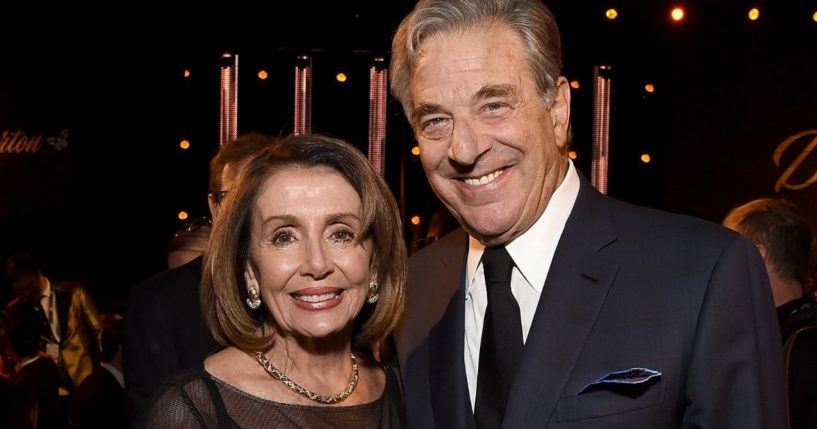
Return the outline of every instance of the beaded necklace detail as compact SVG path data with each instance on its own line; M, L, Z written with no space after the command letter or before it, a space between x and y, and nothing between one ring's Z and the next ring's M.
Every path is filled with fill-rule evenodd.
M328 396L320 395L309 390L292 381L289 377L272 365L268 358L260 351L256 351L256 358L260 365L274 378L280 381L294 392L306 397L315 402L326 405L336 404L343 401L352 394L356 387L359 377L359 371L357 359L354 355L350 353L353 372L349 383L342 391L337 394Z

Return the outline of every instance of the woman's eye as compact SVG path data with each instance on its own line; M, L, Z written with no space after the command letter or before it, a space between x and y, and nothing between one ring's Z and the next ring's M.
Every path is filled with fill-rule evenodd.
M353 242L355 238L355 233L351 231L340 230L332 233L331 238L334 242L344 244L348 244Z
M289 244L295 241L295 237L291 232L287 231L276 231L272 236L270 241L274 245L281 246Z

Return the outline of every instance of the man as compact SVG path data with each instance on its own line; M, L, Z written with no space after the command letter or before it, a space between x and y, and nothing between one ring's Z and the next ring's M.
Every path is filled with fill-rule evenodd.
M217 345L204 322L199 302L199 291L203 257L199 257L183 266L154 275L133 288L130 293L127 304L124 367L125 384L134 414L131 419L143 410L152 391L168 376L178 371L201 363L207 355L216 350ZM257 134L250 134L236 140L225 143L210 162L210 169L208 203L213 220L217 217L219 205L239 176L239 172L252 158L277 140Z
M100 357L101 324L95 305L83 285L77 282L53 282L43 274L37 261L31 253L25 252L9 256L6 262L6 275L17 297L6 306L5 313L8 325L14 325L16 321L24 319L33 311L40 322L41 350L51 357L59 366L61 378L60 387L60 396L66 397L93 371Z
M812 428L817 420L817 313L817 305L813 293L813 278L817 262L817 239L811 222L797 206L783 199L765 198L752 201L733 209L723 221L724 226L739 232L755 243L765 263L783 340L785 344L786 386L790 428Z
M13 390L11 401L12 408L7 420L1 422L8 428L62 428L67 421L61 412L58 400L60 377L60 370L54 360L40 351L42 321L37 313L29 312L13 322L10 331L10 341L17 360L14 373L10 379Z
M200 217L188 222L171 237L166 246L166 250L168 266L171 269L179 267L188 263L204 254L208 242L212 224L211 220L206 217Z
M8 303L4 311L6 326L12 327L24 320L36 320L38 325L37 343L39 351L47 355L55 362L58 369L58 398L54 409L44 414L53 414L49 421L60 422L66 421L71 394L93 370L99 361L100 351L101 324L96 308L90 296L83 285L77 282L53 282L44 275L39 264L31 253L26 252L9 256L6 262L6 276L17 298ZM40 369L30 368L26 371L40 372ZM43 367L42 361L35 368Z
M421 0L399 27L392 46L391 87L414 128L421 150L421 160L433 189L463 227L417 253L410 262L406 315L396 339L404 386L410 428L524 427L675 428L779 428L785 423L779 342L768 285L758 253L746 239L710 223L628 205L598 194L568 160L570 94L567 81L561 74L560 36L553 16L538 0Z
M124 383L122 371L122 343L124 335L124 321L122 315L114 313L103 313L102 354L102 362L83 382L78 388L72 398L69 416L70 426L86 429L105 428L126 428L126 411L127 401L124 389Z

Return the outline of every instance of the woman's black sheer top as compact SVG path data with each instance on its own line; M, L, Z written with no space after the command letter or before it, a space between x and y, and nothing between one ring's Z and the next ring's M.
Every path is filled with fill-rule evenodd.
M146 415L142 416L139 427L154 428L243 428L247 429L264 428L329 428L348 429L403 428L404 414L398 372L395 367L385 367L386 381L383 395L371 403L348 406L320 406L285 404L256 397L242 391L207 373L202 366L183 372L164 383L153 396Z

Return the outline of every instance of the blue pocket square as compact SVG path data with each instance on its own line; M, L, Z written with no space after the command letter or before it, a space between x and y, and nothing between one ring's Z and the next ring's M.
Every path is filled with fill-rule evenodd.
M653 379L661 377L662 372L646 368L629 368L631 369L622 370L608 373L585 386L577 392L577 395L584 393L594 388L607 385L637 385L646 383Z

